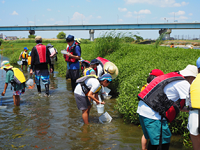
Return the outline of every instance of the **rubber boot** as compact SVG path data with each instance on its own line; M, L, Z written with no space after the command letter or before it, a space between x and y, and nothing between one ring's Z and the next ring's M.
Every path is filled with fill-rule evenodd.
M41 93L41 86L39 85L37 85L37 89L39 94Z
M49 95L49 84L45 84L45 92L48 97Z

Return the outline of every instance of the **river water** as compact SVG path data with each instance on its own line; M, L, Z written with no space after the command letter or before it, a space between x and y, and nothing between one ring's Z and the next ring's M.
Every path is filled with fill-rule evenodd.
M36 88L32 89L26 89L26 92L21 97L20 107L15 107L13 103L12 92L9 85L5 95L2 100L3 104L8 107L5 109L0 109L0 149L6 150L9 149L24 149L28 150L35 149L45 149L68 150L90 149L93 150L109 149L118 150L140 150L141 148L140 140L142 135L142 129L132 124L124 124L123 120L114 108L116 100L112 99L106 100L105 110L111 115L113 119L111 123L103 124L99 123L98 119L100 115L97 112L96 107L93 106L90 113L90 125L84 125L81 115L81 111L77 110L75 99L70 87L70 81L60 77L55 73L51 76L50 93L51 97L44 97L44 86L42 86L42 96L38 95ZM180 137L174 136L173 135L170 150L186 150L181 142L179 142ZM3 91L5 79L5 71L0 69L0 84L2 85L0 88L0 92ZM29 78L28 72L24 72L27 79Z

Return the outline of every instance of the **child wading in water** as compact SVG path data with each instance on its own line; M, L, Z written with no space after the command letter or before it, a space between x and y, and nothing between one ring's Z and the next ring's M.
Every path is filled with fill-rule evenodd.
M13 95L13 97L14 105L19 106L20 104L20 96L23 92L24 94L25 88L25 84L19 84L15 83L14 78L14 73L12 69L13 69L13 66L10 65L9 61L3 61L1 64L1 69L4 69L6 72L6 79L4 87L4 91L0 94L3 96L5 95L7 87L8 87L8 83L11 83L14 88Z

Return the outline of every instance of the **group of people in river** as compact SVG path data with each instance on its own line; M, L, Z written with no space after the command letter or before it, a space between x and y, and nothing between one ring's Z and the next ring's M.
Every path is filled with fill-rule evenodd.
M138 96L139 101L137 111L143 132L143 135L141 139L142 149L155 150L159 149L168 150L170 145L171 133L167 122L172 122L176 117L180 111L189 112L188 125L187 127L189 131L193 146L195 150L199 149L200 145L200 101L200 57L196 60L196 65L188 65L185 69L165 74L159 69L153 69L149 74L147 80L147 84L143 86ZM100 101L98 95L104 93L103 89L108 86L118 75L118 69L115 64L104 58L98 57L90 61L81 59L81 51L80 40L74 40L74 35L68 35L66 41L68 45L63 56L67 64L66 79L71 78L71 86L76 102L77 108L82 111L82 116L84 124L89 124L89 114L92 106L90 102L94 101L98 104L105 104L105 101ZM30 75L35 74L35 81L38 93L41 93L41 89L40 78L45 86L45 92L46 96L49 96L49 67L52 73L55 67L52 64L52 58L57 52L53 45L49 44L46 46L42 44L42 36L36 36L35 41L37 45L33 47L30 55L31 59L30 68ZM9 83L12 83L14 89L13 96L14 104L19 107L20 103L20 96L24 91L25 87L23 74L18 75L15 73L15 69L10 65L9 61L3 61L0 68L6 70L6 79L4 87L4 91L0 94L4 96ZM19 58L24 61L28 58L27 53L28 48L25 47ZM15 77L19 79L20 83L16 83ZM26 61L21 64L27 66Z
M107 87L118 74L118 68L113 63L106 59L98 57L90 62L86 60L81 59L81 54L80 39L74 39L74 35L68 35L66 39L67 44L66 53L62 55L67 63L66 79L69 78L71 79L71 84L72 92L74 92L75 97L78 109L82 111L82 115L84 123L86 124L90 123L88 121L89 113L91 106L91 100L95 101L98 105L99 103L104 104L106 102L100 102L98 97L98 93L103 87ZM28 65L30 69L30 76L35 75L35 81L38 93L41 94L41 86L40 79L45 87L45 96L50 96L49 91L49 86L50 82L49 77L49 72L52 73L54 69L53 63L56 57L57 51L50 43L46 46L42 44L42 36L36 36L35 41L37 45L32 48L31 52L27 52L28 48L24 46L24 51L19 55L19 60L22 60L21 67L22 71L24 65L26 70ZM8 83L13 82L17 82L13 79L16 77L19 78L23 78L19 84L13 84L14 88L13 96L14 104L19 107L20 103L20 96L23 92L26 86L20 86L25 84L25 78L22 72L19 69L20 75L17 73L15 74L13 66L10 65L9 61L3 61L1 65L2 69L6 70L6 82L4 90L2 97L5 93L7 88ZM81 76L87 76L87 78L82 79ZM15 101L16 97L17 97L17 104ZM81 65L81 73L80 70L80 63ZM21 85L17 88L15 87ZM81 79L78 81L76 80Z

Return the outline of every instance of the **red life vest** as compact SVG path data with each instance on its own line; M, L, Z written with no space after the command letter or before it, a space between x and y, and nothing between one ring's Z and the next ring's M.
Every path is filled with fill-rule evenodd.
M69 62L74 63L78 61L77 59L73 58L70 57L65 54L64 55L65 61ZM75 43L76 44L69 49L69 47L67 48L67 52L72 53L70 54L74 55L74 51L76 46L79 46L80 48L79 44Z
M143 101L152 109L160 114L162 118L166 118L168 122L172 122L177 116L180 110L178 109L180 108L182 109L185 103L185 99L180 99L175 102L171 100L169 100L164 92L164 87L171 82L179 80L185 80L183 76L175 72L172 72L170 73L156 77L153 81L151 81L143 91L138 94L138 99Z
M34 47L36 47L39 58L39 62L42 63L47 63L46 52L46 46L41 44L39 44Z
M99 60L100 63L102 67L103 67L106 62L108 62L110 61L106 59L101 57L98 57L95 59Z

